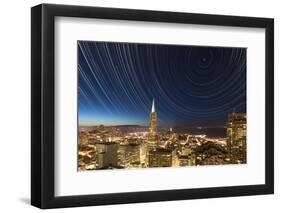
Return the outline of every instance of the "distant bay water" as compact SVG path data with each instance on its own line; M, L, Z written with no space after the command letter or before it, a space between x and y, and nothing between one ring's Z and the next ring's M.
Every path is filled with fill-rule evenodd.
M224 138L226 137L226 128L224 127L211 127L193 128L177 127L173 129L174 132L179 133L189 133L195 135L202 135L204 134L208 136L208 137L212 137L219 138L217 137Z
M188 133L194 135L202 135L204 134L208 136L206 137L216 138L220 137L221 138L225 138L226 136L226 127L183 127L179 126L181 127L174 127L173 126L172 131L176 133L183 134ZM113 126L119 129L120 131L125 132L142 132L150 130L148 129L150 128L146 126L132 125L116 125L118 126ZM90 130L97 127L98 126L79 126L84 130ZM162 132L171 130L168 128L163 128L159 127L158 129Z

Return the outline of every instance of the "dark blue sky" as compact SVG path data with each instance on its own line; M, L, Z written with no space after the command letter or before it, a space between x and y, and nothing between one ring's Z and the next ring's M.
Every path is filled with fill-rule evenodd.
M98 42L78 41L78 93L79 121L80 125L87 124L100 125L98 124L112 125L135 124L148 125L153 96L155 98L156 108L159 124L163 126L176 126L180 125L193 126L205 126L224 125L227 120L227 114L234 111L239 112L246 112L246 48L222 48L190 46L144 44L132 43Z

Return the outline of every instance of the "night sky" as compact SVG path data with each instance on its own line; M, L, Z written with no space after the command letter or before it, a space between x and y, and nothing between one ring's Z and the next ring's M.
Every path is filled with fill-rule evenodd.
M79 120L80 125L90 124L95 125L124 125L128 124L148 125L153 97L155 102L159 125L167 127L178 126L214 126L225 125L227 120L227 114L231 112L246 112L246 48L201 47L192 46L128 43L101 42L78 41L78 98Z

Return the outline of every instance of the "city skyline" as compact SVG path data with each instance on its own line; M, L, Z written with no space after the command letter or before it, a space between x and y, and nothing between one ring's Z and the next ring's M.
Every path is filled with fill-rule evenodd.
M149 118L149 128L140 130L135 128L129 128L125 131L115 127L106 127L102 125L96 127L92 126L91 129L79 129L78 150L78 158L77 165L78 171L89 170L112 169L144 168L163 167L175 167L213 165L238 164L243 164L247 163L247 130L246 113L232 113L228 114L228 120L225 137L211 137L203 130L204 134L194 134L189 131L182 133L175 133L172 128L164 130L158 129L158 122L157 109L155 106L155 100L153 99Z
M240 48L204 47L126 43L100 42L78 41L78 93L79 125L139 125L146 126L149 121L148 115L153 97L157 102L157 106L159 121L159 126L167 127L174 126L222 126L227 124L227 115L231 112L246 112L246 48Z
M78 134L77 171L90 170L140 168L197 166L212 165L247 164L247 126L246 103L246 48L206 47L175 45L126 43L78 41L78 113L79 123Z

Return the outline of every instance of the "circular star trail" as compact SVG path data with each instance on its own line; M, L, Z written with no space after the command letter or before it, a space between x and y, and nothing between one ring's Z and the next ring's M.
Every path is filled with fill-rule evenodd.
M134 124L147 125L152 102L154 97L159 124L163 126L175 126L179 125L198 126L225 125L228 113L235 111L240 112L246 112L246 48L238 48L208 47L152 44L101 42L78 41L78 85L79 119L80 123L115 125Z

